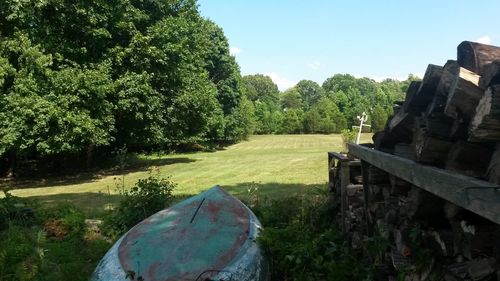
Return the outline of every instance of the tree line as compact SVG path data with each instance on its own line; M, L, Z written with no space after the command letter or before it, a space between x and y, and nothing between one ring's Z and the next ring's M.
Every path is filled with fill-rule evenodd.
M243 111L247 105L242 101L241 79L239 67L229 52L229 46L222 29L199 13L196 0L112 0L107 1L89 0L6 0L0 2L0 159L0 167L11 166L18 159L61 159L68 155L90 158L100 148L126 147L133 149L176 147L185 143L204 142L226 143L238 141L247 137L250 132Z
M338 133L359 124L358 116L366 111L372 131L382 130L388 117L393 111L394 102L404 100L404 95L411 81L419 79L415 76L409 75L407 80L403 81L388 79L378 82L368 78L357 78L348 74L337 74L327 79L321 86L316 82L308 80L302 80L293 87L283 92L279 91L277 85L273 83L270 77L260 74L243 76L243 86L248 109L252 132L259 134L296 134L319 133L325 134Z
M6 0L0 2L0 176L15 170L19 163L33 161L48 169L58 169L69 165L90 166L96 163L96 157L124 147L130 150L168 150L192 144L214 144L221 145L238 142L253 134L302 133L335 133L356 124L355 116L364 111L369 111L374 129L380 128L391 110L393 102L401 98L409 82L388 80L378 83L366 78L357 79L349 75L336 75L326 80L322 86L307 80L301 81L294 87L281 93L269 77L261 75L241 76L238 64L230 53L227 39L219 26L200 15L196 0L85 0Z

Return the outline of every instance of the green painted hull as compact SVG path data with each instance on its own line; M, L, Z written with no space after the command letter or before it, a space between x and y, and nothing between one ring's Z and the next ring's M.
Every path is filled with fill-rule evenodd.
M219 280L223 281L234 280L248 281L253 280L267 280L268 272L267 265L261 251L256 242L261 225L253 213L237 199L217 186L179 203L148 218L137 225L117 241L101 261L97 267L92 278L93 281L101 281L126 280L127 272L135 274L136 281L139 276L148 281Z

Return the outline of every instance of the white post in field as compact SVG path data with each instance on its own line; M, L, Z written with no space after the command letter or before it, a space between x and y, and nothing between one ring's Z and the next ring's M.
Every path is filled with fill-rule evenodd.
M356 144L359 144L362 130L363 128L363 126L368 127L370 127L370 125L364 125L364 122L366 122L368 118L367 114L364 111L361 116L357 116L358 120L360 120L360 124L358 133L356 141Z

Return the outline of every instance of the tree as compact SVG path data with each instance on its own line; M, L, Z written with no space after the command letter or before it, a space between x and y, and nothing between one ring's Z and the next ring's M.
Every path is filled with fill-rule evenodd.
M238 65L229 52L229 45L222 29L199 14L196 0L142 1L128 0L90 1L24 1L5 0L0 3L0 106L0 157L16 153L34 159L42 155L61 155L65 153L80 153L90 147L105 146L110 148L125 145L139 149L154 146L162 147L184 142L235 141L245 138L254 130L252 102L242 99L242 81ZM277 86L269 95L265 94L261 98L278 103Z
M256 74L254 75L248 75L243 77L243 82L245 90L245 93L251 101L257 101L257 100L268 103L276 103L279 99L278 95L279 91L277 86L272 80L269 76L265 76L261 74Z
M282 93L281 98L281 105L283 109L301 109L303 103L300 95L297 89L295 88L291 88Z
M281 133L292 134L296 134L301 133L303 126L303 111L300 109L295 109L291 108L293 109L288 109L283 113L282 120L281 129Z
M377 104L373 109L371 113L371 129L375 132L383 130L388 117L386 112L382 106Z
M320 98L324 96L324 91L316 82L309 80L300 80L294 88L298 91L303 102L304 109L306 110L316 103Z
M228 116L228 122L227 120L226 130L229 131L225 134L227 137L227 142L235 142L246 139L256 131L257 127L257 122L255 114L255 109L253 103L245 97L243 97L238 107L233 114Z

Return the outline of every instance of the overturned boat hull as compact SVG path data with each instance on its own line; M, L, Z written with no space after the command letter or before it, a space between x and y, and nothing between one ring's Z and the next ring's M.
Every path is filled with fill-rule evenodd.
M246 281L255 280L267 280L268 270L263 254L256 241L261 225L257 218L243 203L217 186L155 214L138 224L118 240L99 263L92 277L92 281L101 281L126 280L132 276L136 280L154 281L213 280L223 281L236 280Z

